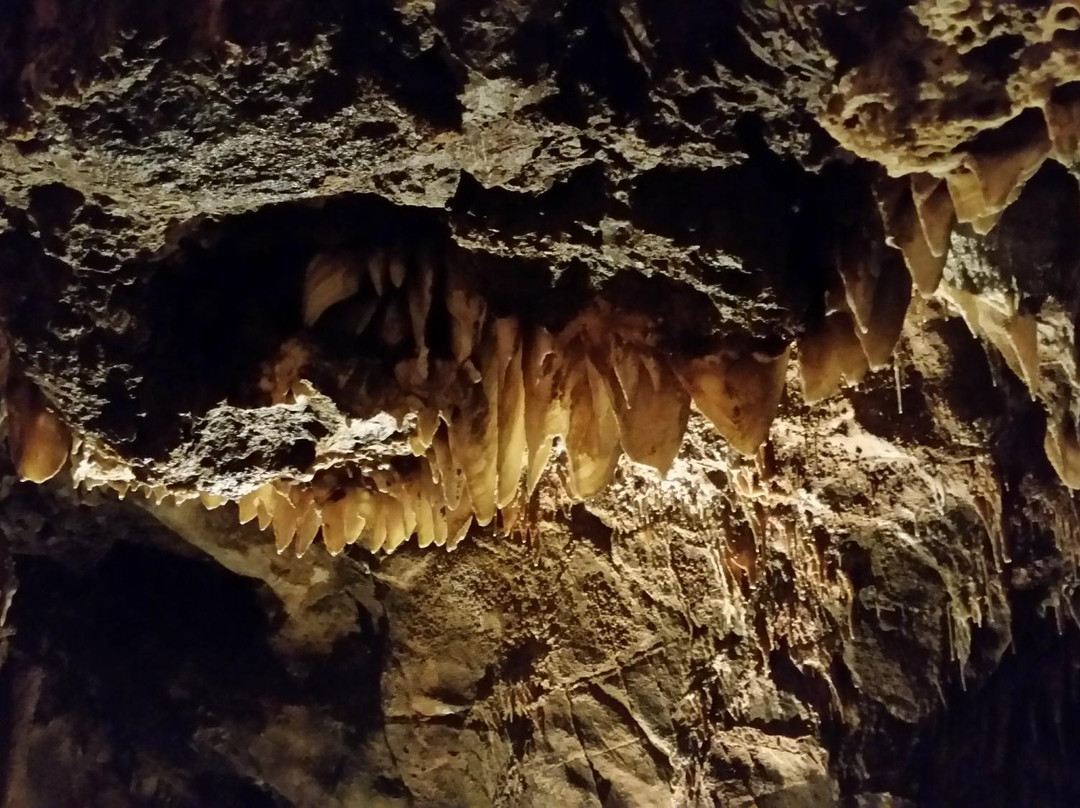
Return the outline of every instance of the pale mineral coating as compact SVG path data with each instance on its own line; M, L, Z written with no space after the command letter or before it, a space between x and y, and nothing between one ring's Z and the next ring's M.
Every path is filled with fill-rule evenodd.
M1030 109L1042 115L1056 143L1056 128L1076 129L1070 115L1062 116L1054 109L1060 104L1071 107L1075 94L1071 85L1080 77L1080 8L1073 2L1037 3L927 0L898 13L888 39L866 61L840 76L829 96L821 122L839 142L861 156L880 162L894 177L928 170L938 175L956 168L970 151L992 139L991 134ZM1071 134L1073 151L1059 155L1066 160L1075 160L1075 133Z
M1077 697L1080 440L1074 324L1080 311L1080 194L1076 180L1080 11L1075 3L843 0L652 3L455 2L14 0L0 17L0 343L7 442L0 506L0 805L310 808L369 806L981 806L1080 805L1080 701Z

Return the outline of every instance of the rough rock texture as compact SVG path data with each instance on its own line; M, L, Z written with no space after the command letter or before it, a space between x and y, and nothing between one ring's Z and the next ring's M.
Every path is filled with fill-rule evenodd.
M1075 591L1080 550L1080 437L1074 328L1080 312L1077 161L1080 6L1073 2L950 0L437 1L11 0L0 13L0 365L10 456L0 469L0 805L21 806L852 806L1068 806L1080 804L1080 634ZM509 371L546 333L566 342L569 423L535 491L502 473L513 429L496 434L498 495L475 488L489 471L472 427L533 401L486 394L498 342L484 322L517 340L492 390L512 390ZM406 526L400 493L424 478L430 409L443 413L452 450L465 456L472 508L453 534L426 548L416 512L394 543L382 523L370 553L332 519L357 491L390 498ZM414 285L364 261L401 250L446 301L414 318ZM636 419L621 350L655 380L654 418ZM460 308L483 307L476 334L464 335ZM655 434L682 440L671 468ZM363 283L393 302L364 310Z

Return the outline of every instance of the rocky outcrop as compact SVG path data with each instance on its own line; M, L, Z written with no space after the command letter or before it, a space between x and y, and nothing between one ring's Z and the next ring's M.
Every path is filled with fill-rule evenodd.
M4 806L504 806L1065 806L1077 802L1076 580L1080 463L1075 348L1078 198L1074 90L1080 8L1071 2L609 2L375 3L214 0L190 4L17 0L0 20L0 361L8 451L0 503L0 781Z

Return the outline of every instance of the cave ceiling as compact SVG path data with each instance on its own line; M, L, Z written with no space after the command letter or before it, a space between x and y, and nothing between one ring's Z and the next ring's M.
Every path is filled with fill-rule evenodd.
M12 0L0 3L0 392L5 440L0 463L0 807L719 806L730 808L1080 805L1080 511L1080 404L1075 331L1080 309L1080 9L1077 0L325 0Z

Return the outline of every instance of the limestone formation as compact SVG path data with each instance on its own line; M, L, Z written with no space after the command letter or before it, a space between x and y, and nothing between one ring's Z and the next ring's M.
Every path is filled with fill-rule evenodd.
M792 0L677 3L304 3L299 0L197 0L189 4L16 0L0 16L0 399L6 450L0 458L0 806L704 806L1070 806L1079 804L1080 378L1075 345L1080 305L1080 3L1068 0Z

